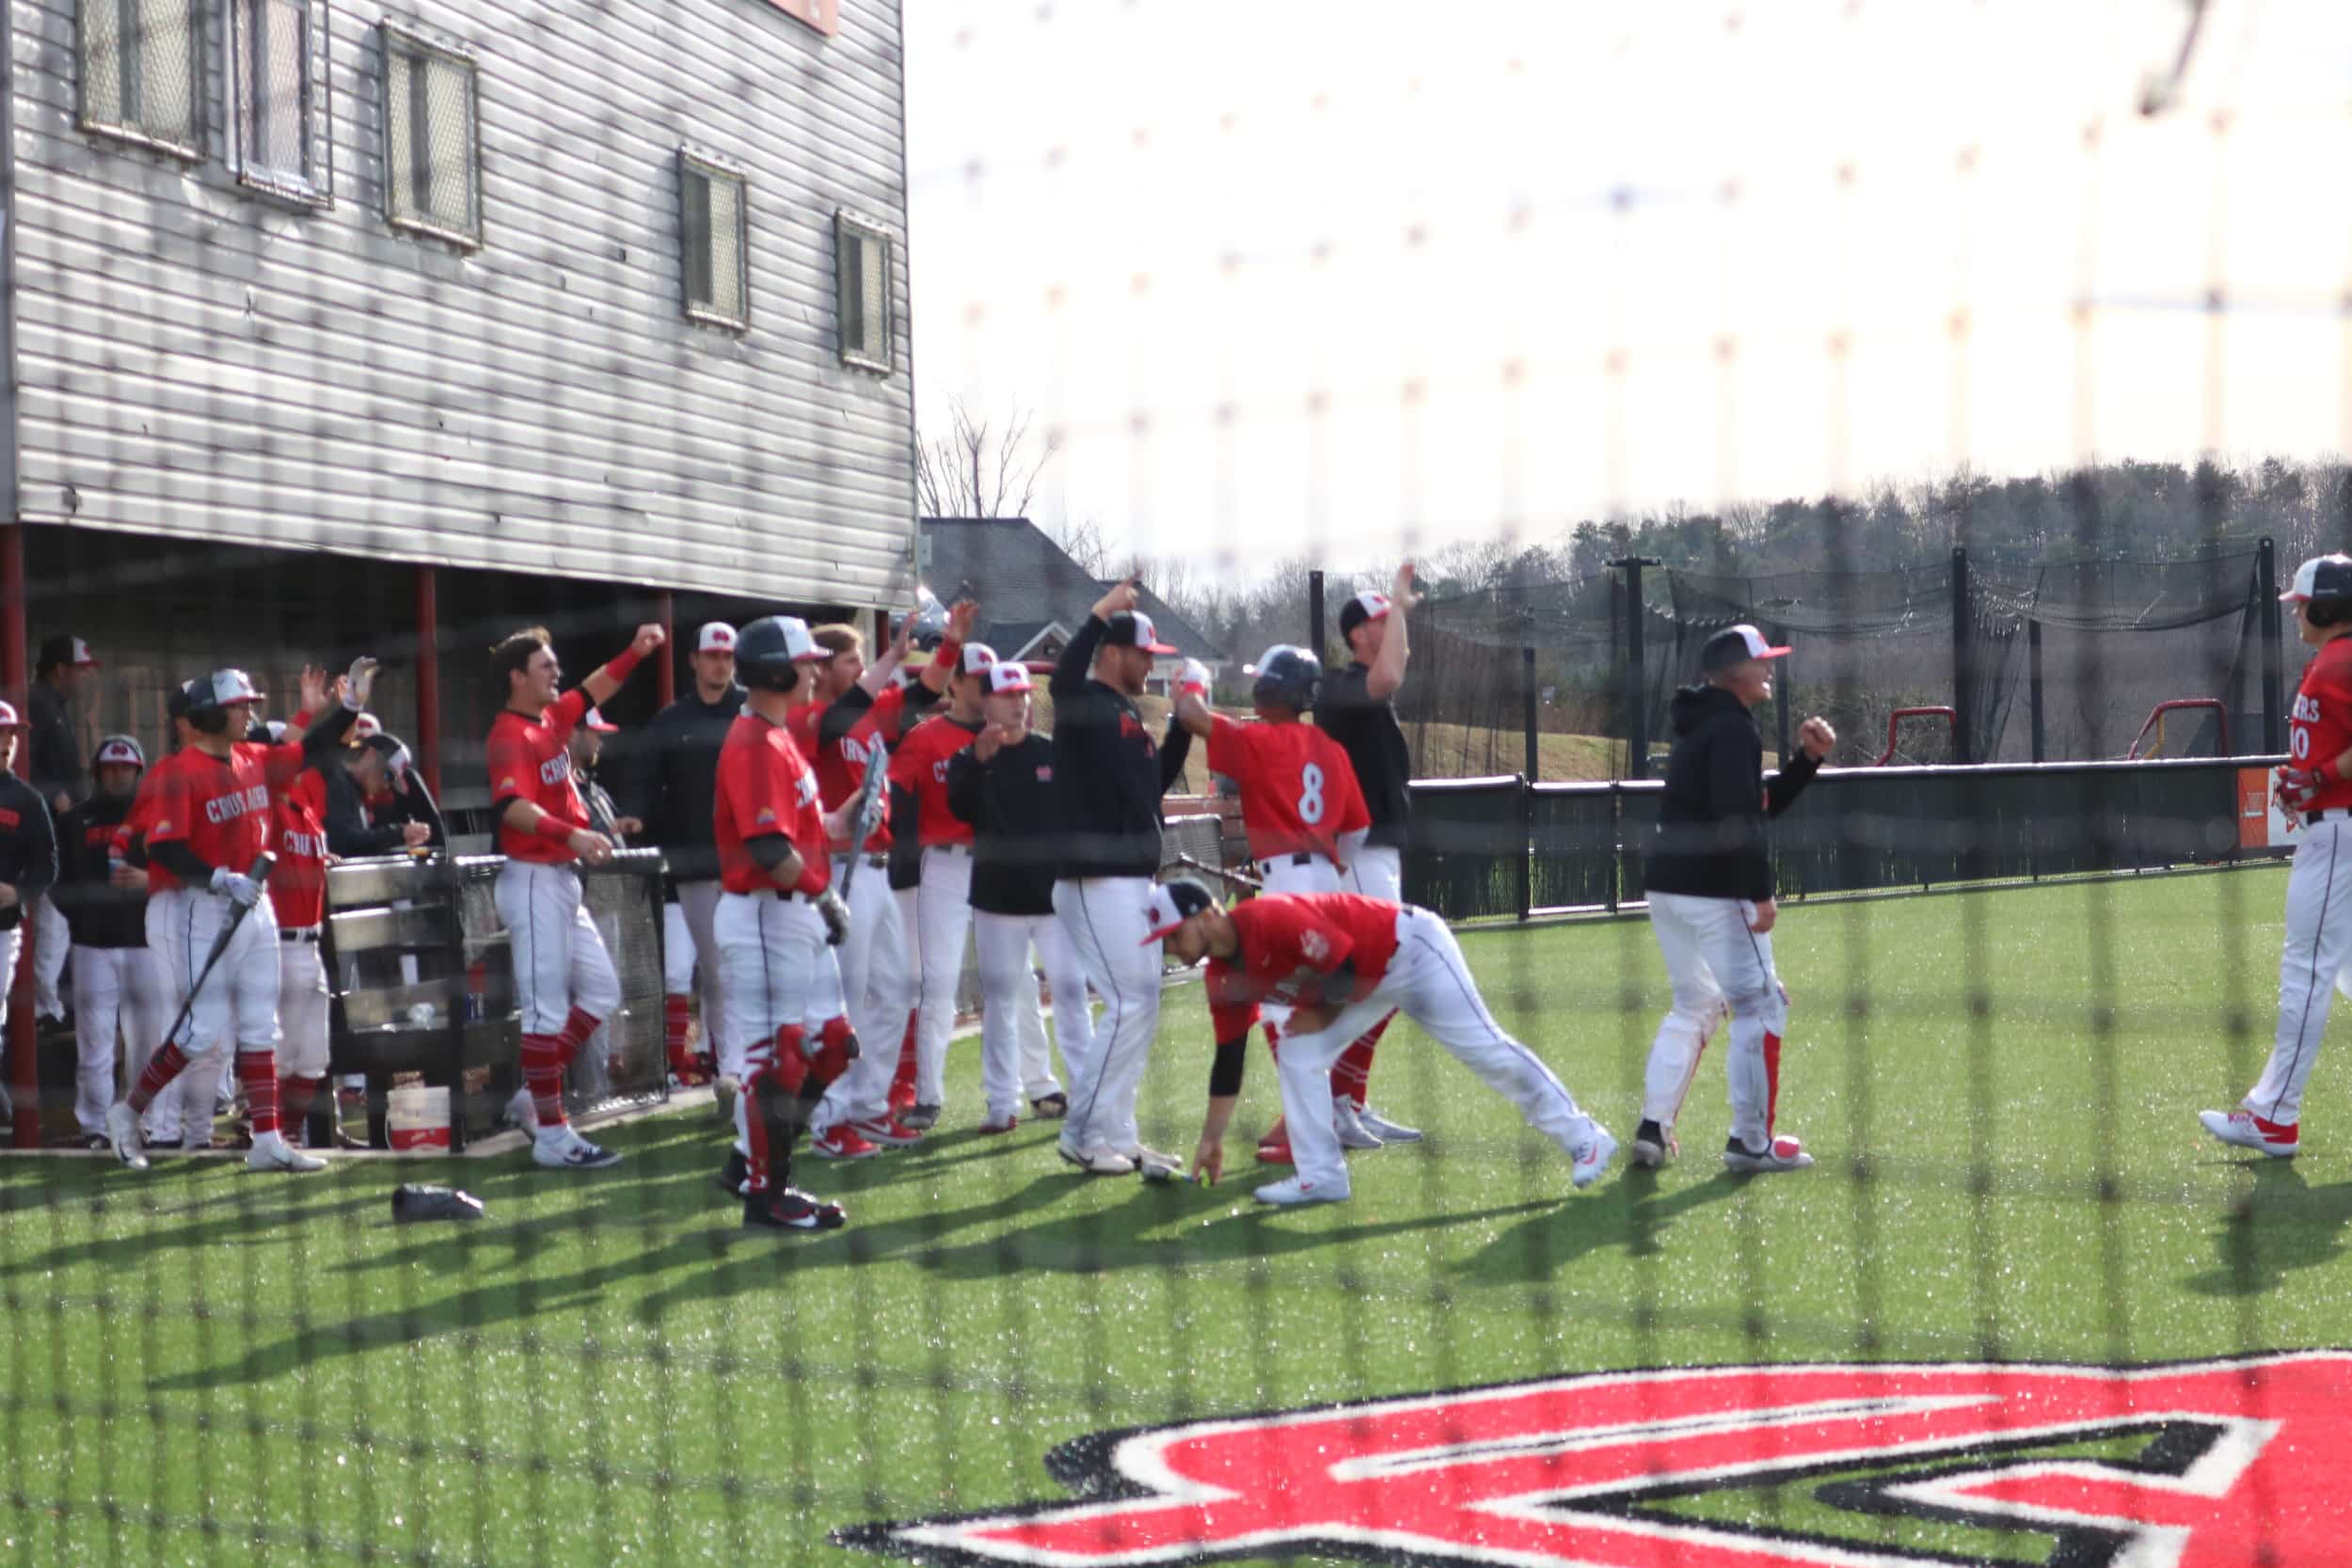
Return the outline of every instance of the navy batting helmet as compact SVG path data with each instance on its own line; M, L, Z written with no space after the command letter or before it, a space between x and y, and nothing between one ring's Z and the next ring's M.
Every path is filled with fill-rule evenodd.
M1287 644L1270 647L1256 664L1245 667L1245 673L1255 676L1252 696L1257 703L1284 706L1304 714L1311 708L1323 675L1320 660L1303 648Z
M738 672L747 686L769 690L791 691L797 681L797 665L822 659L823 652L813 642L807 624L796 617L772 615L761 618L741 628L735 645Z

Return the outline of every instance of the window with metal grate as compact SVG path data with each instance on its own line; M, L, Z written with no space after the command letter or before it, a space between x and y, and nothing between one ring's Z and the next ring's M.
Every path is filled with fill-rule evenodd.
M87 129L188 159L201 159L202 107L199 57L201 31L196 0L82 0L79 9L80 124Z
M387 23L382 25L384 66L382 72L386 218L392 227L472 249L483 244L477 61L468 52L450 44L432 40Z
M748 187L744 171L712 155L683 148L678 150L683 313L696 323L742 331L749 327L748 281Z
M252 188L311 205L327 205L332 199L328 51L330 32L325 0L232 0L230 67L234 167L238 180Z
M844 363L886 374L894 371L892 262L893 240L886 229L847 212L836 213L836 252L840 356Z

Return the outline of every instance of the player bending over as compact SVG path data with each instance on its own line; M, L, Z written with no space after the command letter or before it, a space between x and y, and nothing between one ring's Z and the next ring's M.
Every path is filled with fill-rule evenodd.
M1661 1165L1677 1147L1673 1130L1710 1032L1723 1011L1731 1015L1727 1080L1733 1117L1724 1163L1736 1172L1794 1171L1814 1164L1798 1140L1773 1134L1787 998L1774 968L1770 935L1776 919L1768 820L1788 809L1836 745L1835 732L1823 719L1808 718L1800 730L1802 752L1768 780L1762 778L1762 741L1752 709L1772 695L1769 662L1790 650L1771 646L1753 626L1739 625L1710 637L1700 653L1704 679L1677 692L1671 709L1675 731L1658 823L1645 869L1650 920L1672 982L1674 1001L1655 1037L1646 1069L1643 1116L1630 1154L1643 1166Z
M1617 1145L1534 1052L1504 1032L1486 1006L1453 934L1439 916L1417 907L1354 894L1264 895L1226 911L1204 883L1180 876L1152 890L1148 943L1165 941L1167 953L1187 966L1208 957L1206 979L1216 1048L1207 1115L1192 1165L1193 1174L1213 1183L1223 1172L1223 1140L1240 1088L1248 1030L1263 1003L1291 1008L1276 1065L1297 1170L1294 1177L1255 1189L1258 1201L1279 1205L1343 1201L1350 1196L1349 1178L1328 1111L1330 1068L1340 1053L1378 1019L1399 1010L1518 1108L1528 1122L1570 1155L1572 1185L1586 1188L1605 1172Z
M2293 1158L2299 1147L2299 1108L2323 1037L2331 1003L2330 987L2342 984L2352 957L2352 557L2335 554L2303 562L2282 601L2292 607L2303 642L2318 649L2302 674L2291 710L2289 762L2280 771L2274 792L2283 812L2301 826L2287 889L2279 1009L2273 1051L2264 1072L2234 1111L2201 1111L2204 1130L2222 1142L2280 1158Z

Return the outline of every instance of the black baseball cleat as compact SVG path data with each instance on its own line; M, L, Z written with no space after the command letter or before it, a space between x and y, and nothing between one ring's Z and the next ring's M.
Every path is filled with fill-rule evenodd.
M1673 1140L1655 1120L1644 1119L1637 1128L1630 1152L1633 1164L1641 1167L1657 1168L1666 1164L1673 1148Z
M743 1186L748 1178L748 1160L744 1154L731 1148L722 1170L713 1180L723 1193L731 1197L743 1196Z
M821 1203L799 1189L786 1188L778 1192L751 1194L745 1196L742 1224L745 1228L810 1231L839 1229L846 1224L846 1211L836 1203Z

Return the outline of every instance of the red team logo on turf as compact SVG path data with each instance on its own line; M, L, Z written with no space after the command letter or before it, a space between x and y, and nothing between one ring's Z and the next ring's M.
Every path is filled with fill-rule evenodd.
M2049 1563L2082 1568L2314 1568L2352 1555L2352 1492L2342 1468L2352 1445L2352 1354L2306 1353L2133 1370L2021 1365L1756 1367L1603 1374L1093 1435L1049 1453L1047 1466L1080 1500L835 1532L839 1543L930 1562L1088 1568L1310 1554L1421 1564L1584 1568L1851 1568L1931 1561Z

